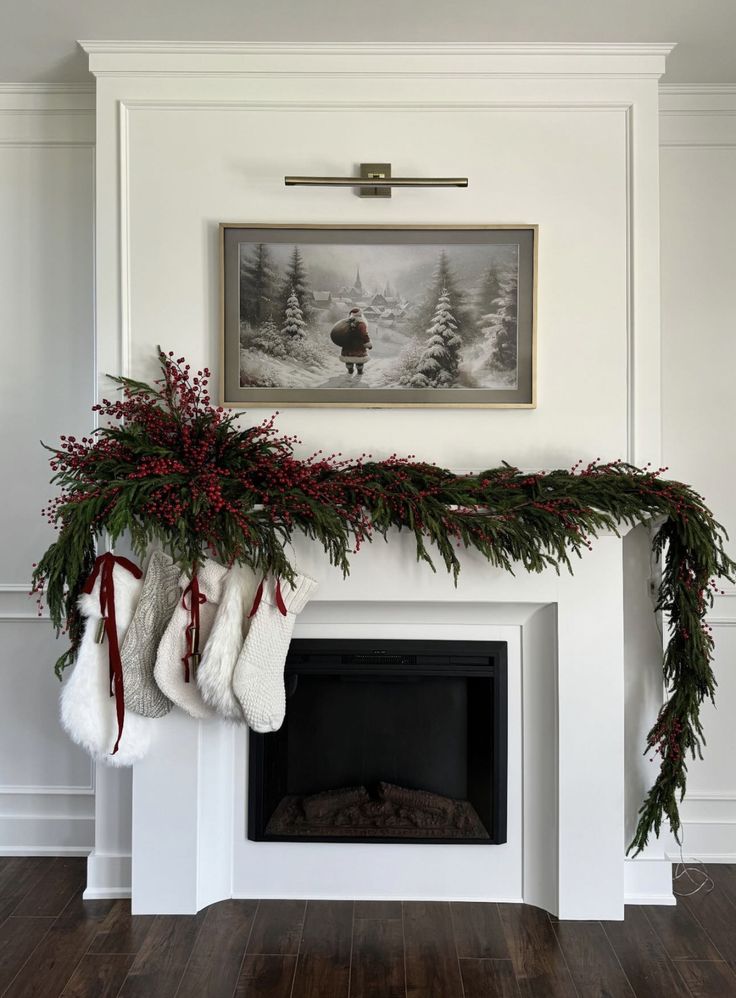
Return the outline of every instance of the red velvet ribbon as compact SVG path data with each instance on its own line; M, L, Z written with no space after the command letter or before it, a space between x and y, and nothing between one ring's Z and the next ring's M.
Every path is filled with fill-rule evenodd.
M100 578L99 598L100 602L100 612L103 619L105 633L108 639L110 686L110 695L116 697L117 737L112 753L116 755L123 732L125 708L124 704L123 673L118 640L115 610L113 570L116 564L130 572L135 578L140 579L142 575L141 569L128 559L108 553L98 556L95 562L93 569L82 590L86 595L91 593L98 577Z
M199 653L200 606L207 601L206 596L200 591L198 577L195 571L189 584L184 590L182 598L182 607L190 612L190 622L185 631L186 639L186 652L182 659L184 667L185 682L189 683L190 677L189 661L192 655ZM186 601L188 594L191 598L189 608Z
M275 598L277 607L283 616L287 616L287 609L282 594L279 579L276 579ZM262 600L265 580L265 577L261 582L256 592L252 607L248 615L251 619L256 613Z

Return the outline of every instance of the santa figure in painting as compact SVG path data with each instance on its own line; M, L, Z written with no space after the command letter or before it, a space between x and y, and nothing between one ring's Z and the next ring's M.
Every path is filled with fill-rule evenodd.
M355 369L356 378L362 375L364 366L368 359L368 352L372 347L366 323L360 309L356 307L350 310L348 317L338 322L333 328L330 335L333 342L342 349L340 359L345 363L348 374L352 375Z

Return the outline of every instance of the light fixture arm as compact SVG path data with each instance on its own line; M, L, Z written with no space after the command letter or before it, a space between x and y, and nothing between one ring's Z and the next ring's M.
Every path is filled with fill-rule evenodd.
M411 177L407 178L391 177L391 163L374 164L362 163L360 177L285 176L285 186L334 187L351 187L356 189L360 197L391 197L391 187L413 188L436 187L447 187L468 188L468 178Z

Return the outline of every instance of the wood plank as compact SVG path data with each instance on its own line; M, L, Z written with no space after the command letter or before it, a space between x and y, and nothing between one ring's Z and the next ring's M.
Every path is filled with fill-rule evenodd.
M716 890L721 891L736 909L736 866L732 864L722 864L714 863L707 866L707 870L708 874L714 882ZM679 883L682 884L685 878ZM686 890L686 886L682 888Z
M350 998L405 998L404 948L402 923L400 919L384 919L368 918L354 920L353 935L353 947L350 977Z
M605 996L609 998L634 998L634 994L600 922L554 921L553 928L575 986L580 996Z
M8 988L3 998L54 998L61 993L110 911L114 901L97 901L83 902L80 894L70 902L62 915L54 920L42 942L33 952Z
M683 903L675 906L644 906L642 909L671 960L685 959L700 960L719 960L720 956L703 928ZM736 909L732 915L736 923Z
M246 955L234 998L290 998L297 960L295 955Z
M385 900L381 901L365 900L355 902L355 919L366 919L370 918L385 919L402 919L402 902Z
M231 998L238 981L244 955L259 903L249 900L226 900L212 906L206 912L206 916L177 992L177 998Z
M16 912L19 904L36 885L47 875L55 861L54 857L8 857L0 869L0 924L4 921L6 917Z
M513 964L521 995L525 998L576 998L576 991L557 941L553 927L546 913L540 909L526 905L502 904L498 906L506 941Z
M134 959L134 955L122 954L87 954L81 960L64 989L61 998L116 998Z
M736 910L725 893L717 883L715 889L708 893L700 892L689 897L680 897L677 902L690 913L704 929L721 958L729 963L732 969L736 970Z
M307 903L300 951L297 963L292 992L293 998L321 998L326 995L332 998L346 998L348 993L353 915L353 901L311 901Z
M82 857L66 857L54 859L49 868L34 884L12 913L19 916L57 916L62 913L72 898L83 890L86 879L86 859Z
M195 944L198 933L204 921L206 911L193 916L156 916L154 923L133 963L120 993L121 998L173 998L180 983Z
M688 991L642 909L635 906L626 906L624 922L602 922L609 940L636 995L642 998L690 998Z
M152 915L131 916L129 900L117 900L104 925L93 941L89 952L96 954L125 955L138 953L154 923L156 917Z
M512 960L507 960L460 958L460 964L461 974L465 998L519 998L520 992L513 969Z
M488 959L504 960L510 958L497 905L493 903L472 902L464 903L452 902L451 907L452 919L458 957L463 958Z
M49 872L56 861L56 857L6 857L0 869L0 898L11 896L24 896L43 876Z
M297 954L301 937L306 907L306 901L286 900L263 900L259 903L248 946L247 954L271 954L276 955Z
M45 918L9 917L0 928L0 995L4 991L40 943L53 924L54 918Z
M736 976L727 963L722 961L680 961L677 966L680 973L689 989L692 998L736 998Z
M443 902L405 902L403 906L403 915L405 946L406 986L408 998L462 998L462 986L453 933L452 920L449 903Z

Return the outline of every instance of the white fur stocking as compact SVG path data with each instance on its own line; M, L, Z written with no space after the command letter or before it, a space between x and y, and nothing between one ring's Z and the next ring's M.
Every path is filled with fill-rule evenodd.
M218 715L227 719L240 722L244 719L240 704L234 694L232 686L233 674L237 660L250 624L248 616L254 601L259 579L248 566L233 565L225 577L222 588L222 594L210 635L206 643L197 675L197 682L204 701L216 711Z
M233 690L242 708L248 725L256 732L266 732L278 730L283 722L285 711L284 666L297 614L304 608L316 589L318 584L307 576L297 575L293 589L286 583L280 588L285 615L278 606L277 580L269 579L265 582L261 601L253 618L233 674Z
M114 766L129 766L143 757L150 746L152 721L126 711L122 735L117 754L111 755L118 731L115 698L110 696L109 647L107 637L102 644L95 641L100 619L100 593L101 577L98 577L91 592L80 597L79 606L86 623L75 664L70 677L64 684L61 695L61 723L72 739L98 760ZM113 577L116 627L119 645L123 641L139 599L142 583L123 567L116 564L113 569Z

